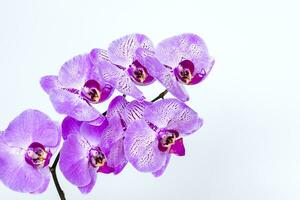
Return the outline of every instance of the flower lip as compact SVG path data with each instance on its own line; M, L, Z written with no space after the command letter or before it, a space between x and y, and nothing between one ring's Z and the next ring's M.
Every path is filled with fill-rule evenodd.
M188 85L192 80L193 79L193 75L195 68L193 62L189 60L184 60L180 62L178 67L175 68L174 71L176 77L181 83L186 84Z
M33 142L28 148L25 155L25 161L30 165L35 168L42 168L49 165L50 159L52 157L52 153L49 151L51 150L47 151L43 145L37 142Z
M161 130L158 137L159 142L158 145L159 150L163 152L169 152L173 144L174 145L176 142L176 140L180 139L179 134L176 130Z
M101 150L100 147L94 147L89 150L89 163L95 168L101 167L105 165L106 161L106 158L104 154Z
M139 85L147 85L153 82L154 81L154 77L149 74L147 69L137 60L135 60L130 66L128 69L128 73L130 76L133 82Z
M202 69L200 72L193 76L192 80L189 82L189 85L193 85L198 83L202 81L207 75L207 71L206 73L205 69Z
M188 85L192 85L196 84L200 82L206 77L207 73L203 67L200 72L195 74L194 75L195 69L195 67L193 62L189 60L184 60L179 63L179 66L174 69L174 73L177 79L178 80L182 83Z
M96 104L100 102L101 98L101 92L100 85L97 81L93 80L88 80L84 85L83 89L82 87L81 95L84 99L90 103Z

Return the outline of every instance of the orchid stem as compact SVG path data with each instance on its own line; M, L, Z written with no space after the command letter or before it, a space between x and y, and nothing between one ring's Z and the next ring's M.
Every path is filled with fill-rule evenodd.
M58 153L52 166L50 167L49 168L52 175L52 177L54 181L54 183L56 187L58 193L61 200L66 200L64 192L61 187L58 180L56 172L56 168L60 157L60 153Z
M155 102L160 99L164 99L164 97L168 92L167 88L166 90L165 90L161 93L155 98L150 102Z

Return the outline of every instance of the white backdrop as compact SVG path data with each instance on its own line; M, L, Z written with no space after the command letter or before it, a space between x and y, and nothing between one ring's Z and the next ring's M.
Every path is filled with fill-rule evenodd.
M300 106L299 83L300 69L299 52L300 41L299 10L300 4L295 0L254 0L250 1L234 0L209 0L205 1L197 0L153 0L146 2L140 0L106 1L76 1L0 0L0 87L1 91L0 118L0 130L5 129L9 122L24 109L35 108L45 112L54 119L61 120L62 116L55 112L47 96L39 86L39 77L49 74L56 74L63 63L74 55L87 52L94 47L107 48L110 41L129 33L139 32L148 35L156 44L164 38L185 32L196 33L203 37L209 48L211 55L216 58L216 65L209 76L202 84L187 88L192 98L188 104L196 110L205 121L204 128L185 140L187 153L186 157L173 157L165 174L158 179L149 174L138 173L129 164L120 176L106 175L99 175L97 184L91 194L83 195L59 174L59 178L69 200L90 199L107 199L156 200L165 199L180 200L184 199L225 200L300 200L300 138L299 126ZM13 192L0 183L0 198L18 200L59 199L52 181L47 191L40 195L32 195ZM142 88L150 99L163 90L158 83L151 87ZM104 112L107 103L99 108Z

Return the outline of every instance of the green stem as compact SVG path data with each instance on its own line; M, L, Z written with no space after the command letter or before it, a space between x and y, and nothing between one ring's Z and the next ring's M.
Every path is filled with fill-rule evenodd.
M165 90L161 93L155 98L150 102L154 102L160 99L164 99L164 97L168 92L167 88L166 90Z

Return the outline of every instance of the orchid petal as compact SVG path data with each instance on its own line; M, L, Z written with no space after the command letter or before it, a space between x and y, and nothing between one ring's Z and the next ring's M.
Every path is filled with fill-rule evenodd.
M145 109L144 114L145 120L146 120L160 128L164 128L177 131L181 134L186 135L193 133L199 129L202 125L202 119L198 117L198 114L184 103L176 99L165 99L154 103Z
M183 60L191 60L196 68L195 73L200 73L203 68L206 72L207 75L210 71L213 64L213 59L209 56L207 47L202 38L194 34L187 33L185 34L179 35L172 37L168 38L164 40L158 44L156 50L155 49L156 56L163 64L173 68L177 67L179 63Z
M140 34L130 34L132 35L127 35L121 38L116 40L111 43L108 49L108 53L110 61L115 64L126 68L130 65L131 65L135 58L135 53L138 48L142 48L150 50L153 50L153 45L149 38L144 35Z
M105 61L101 61L100 63L99 61L99 68L101 72L102 76L104 80L105 81L114 87L120 92L127 95L131 96L139 100L143 100L144 99L143 94L135 85L131 80L128 74L123 70L115 66L110 63Z
M90 74L90 72L92 65L88 54L84 55L79 55L66 62L60 69L58 79L61 84L66 88L68 88L81 89L87 80Z
M65 114L80 121L91 121L96 119L100 117L104 118L96 109L91 106L77 94L72 93L66 90L59 89L57 90L53 90L50 95L50 99L56 111L61 114Z
M165 162L166 158L166 153L162 152L158 149L158 140L156 136L156 132L153 131L144 120L136 120L130 124L128 128L125 133L124 147L125 151L125 155L128 161L138 170L142 172L154 172L158 170L162 167Z

